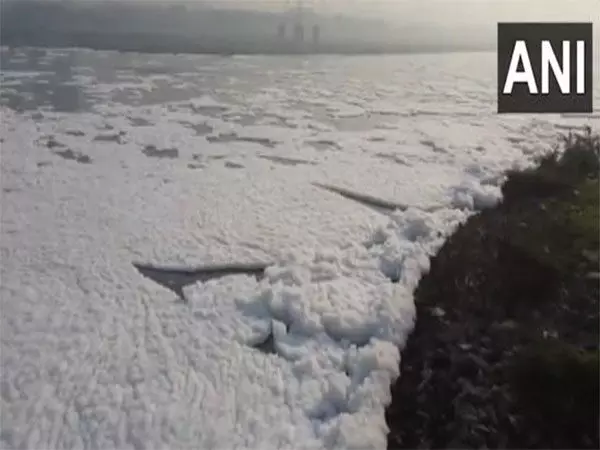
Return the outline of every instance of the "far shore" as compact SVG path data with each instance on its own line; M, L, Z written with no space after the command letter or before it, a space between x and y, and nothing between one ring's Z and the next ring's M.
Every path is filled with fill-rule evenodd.
M13 48L26 47L59 48L85 48L95 50L109 50L123 52L181 54L213 54L225 56L244 55L272 55L276 56L299 55L372 55L470 53L491 52L495 50L486 46L453 46L398 44L324 42L318 45L308 42L298 45L288 41L280 42L273 39L264 39L229 41L208 37L165 36L158 34L118 34L108 35L90 32L72 33L42 33L34 35L0 32L0 41L3 47Z

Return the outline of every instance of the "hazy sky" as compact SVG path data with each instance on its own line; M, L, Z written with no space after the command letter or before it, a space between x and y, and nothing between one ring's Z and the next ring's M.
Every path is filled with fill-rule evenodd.
M433 25L460 34L461 27L467 32L472 32L474 27L482 31L487 35L495 35L496 23L500 21L582 21L594 23L594 36L600 40L600 0L69 0L74 2L83 1L91 1L111 3L119 3L130 1L166 4L175 3L195 3L254 9L264 9L281 12L300 2L316 12L366 17L384 18L389 24L403 26L412 23Z
M299 2L318 11L343 14L385 17L390 20L437 23L449 25L458 24L486 25L502 21L593 21L600 29L600 0L171 0L128 0L168 4L175 2L236 6L242 5L249 8L277 10L283 10ZM91 0L101 2L120 3L127 0Z
M596 25L596 33L600 32L600 0L221 0L212 0L213 4L242 4L246 6L282 10L301 1L308 7L311 6L317 11L366 16L376 16L399 22L426 22L449 26L458 25L492 26L499 21L593 21ZM182 0L192 2L212 2L209 0Z
M337 9L367 13L377 13L384 14L389 18L396 16L400 19L415 21L421 20L443 24L478 24L485 25L490 22L505 21L576 21L593 21L600 24L600 0L310 0L316 4L320 4L325 7L329 4Z

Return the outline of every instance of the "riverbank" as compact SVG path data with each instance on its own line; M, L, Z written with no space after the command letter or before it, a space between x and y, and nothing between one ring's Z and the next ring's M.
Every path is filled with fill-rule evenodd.
M564 138L564 151L547 156L534 169L509 174L503 189L503 201L494 208L472 217L455 232L432 260L430 272L422 278L415 294L418 321L402 354L400 377L392 388L392 402L385 413L389 428L388 448L599 448L598 415L599 269L599 172L600 138L589 131L583 134Z
M318 45L311 42L296 43L288 41L280 41L274 38L257 38L250 40L219 38L208 36L197 36L193 38L185 35L148 33L127 33L75 32L39 31L35 34L25 32L4 30L0 36L3 45L12 48L36 47L43 48L82 48L91 50L159 54L214 54L226 56L241 55L265 55L276 56L299 55L343 55L347 56L358 55L377 55L485 52L490 50L485 46L465 46L442 47L438 45L428 45L369 43L322 42Z

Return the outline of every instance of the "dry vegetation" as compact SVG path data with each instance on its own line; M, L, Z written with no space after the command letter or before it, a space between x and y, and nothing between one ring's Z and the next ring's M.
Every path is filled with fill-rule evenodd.
M386 414L390 430L388 448L482 448L599 448L599 245L599 174L600 138L588 129L585 133L564 137L563 148L543 158L534 170L510 173L503 188L504 200L500 205L473 217L455 232L432 261L431 270L421 281L416 293L418 316L416 327L402 354L401 377L392 388L393 400Z

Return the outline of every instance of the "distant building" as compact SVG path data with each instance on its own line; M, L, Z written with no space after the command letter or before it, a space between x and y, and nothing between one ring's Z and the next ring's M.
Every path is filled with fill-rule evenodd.
M304 42L304 27L302 23L297 23L294 28L294 41L298 43L300 43Z
M318 24L314 24L312 28L312 40L314 45L317 46L319 45L320 37L320 27Z
M284 40L286 36L286 28L284 23L280 24L277 31L277 35L280 40Z

